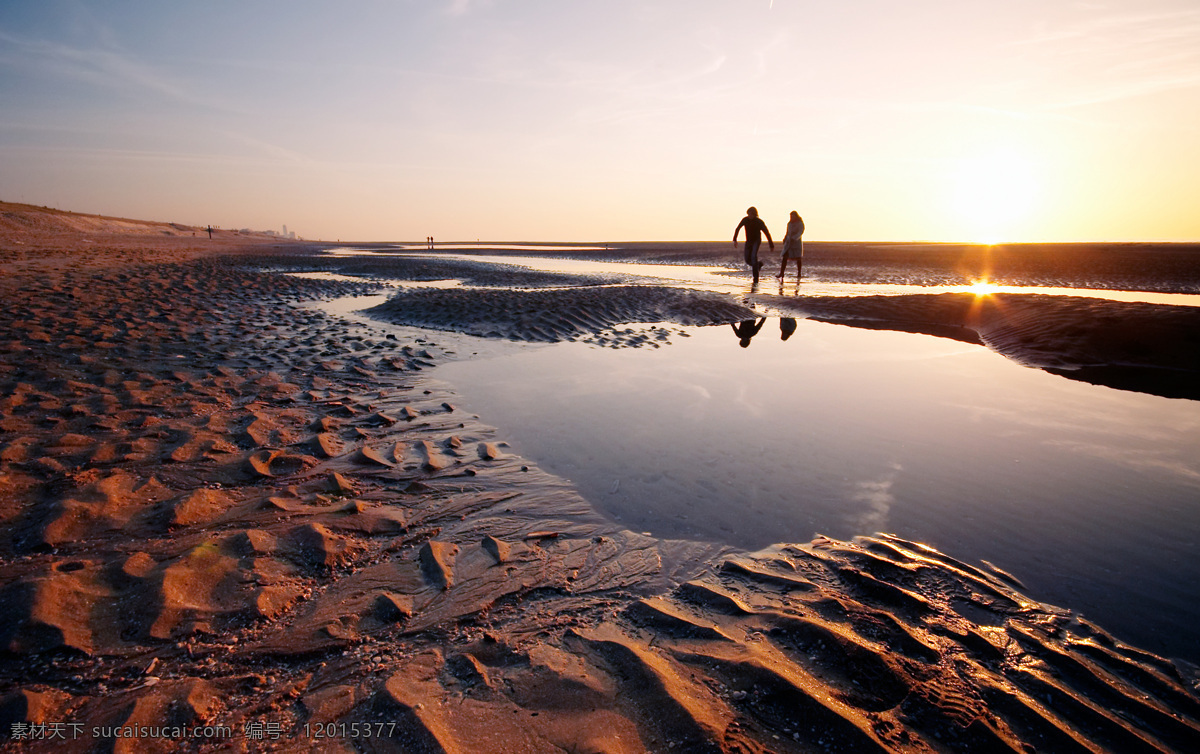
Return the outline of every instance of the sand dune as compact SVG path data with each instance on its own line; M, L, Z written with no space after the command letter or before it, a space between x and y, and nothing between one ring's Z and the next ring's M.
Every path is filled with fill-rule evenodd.
M153 222L78 213L30 205L6 203L0 202L0 233L10 237L26 235L42 239L49 235L60 233L81 236L88 233L103 234L158 234L172 236L185 234L190 235L202 228L172 223Z
M713 543L661 540L626 530L600 516L568 486L521 458L425 374L445 357L429 338L394 341L380 328L355 326L291 303L367 290L368 286L265 274L242 262L263 257L263 248L223 258L168 246L71 245L7 254L0 333L0 537L0 731L36 737L15 747L31 751L216 749L218 741L119 740L113 730L135 726L220 725L233 732L232 748L404 751L1189 751L1200 737L1195 669L1127 647L1067 610L1039 604L1001 571L962 563L914 543L881 534L846 543L823 539L746 554ZM498 293L480 305L452 300L445 310L427 293L400 300L389 312L457 327L484 319L504 337L589 338L632 344L611 334L620 322L740 319L744 308L723 298L646 288ZM82 725L56 741L44 736L56 723ZM1001 328L980 337L1014 338ZM549 307L554 317L524 320Z

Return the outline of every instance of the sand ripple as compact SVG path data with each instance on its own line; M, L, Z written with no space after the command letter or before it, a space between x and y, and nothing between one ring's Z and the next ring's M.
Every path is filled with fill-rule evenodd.
M615 344L639 345L665 339L665 331L646 333L618 333L613 329L622 324L671 322L683 325L702 325L732 322L753 318L755 313L731 297L720 294L659 286L636 286L628 285L529 290L419 290L402 292L383 304L368 310L369 315L392 322L436 329L457 331L484 337L501 337L516 340L553 342L576 339L608 345Z

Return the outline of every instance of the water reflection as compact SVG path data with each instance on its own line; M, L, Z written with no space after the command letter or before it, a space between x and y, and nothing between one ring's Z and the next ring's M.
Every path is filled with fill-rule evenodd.
M781 340L784 341L788 340L797 328L797 322L795 318L783 317L780 320Z
M515 267L540 271L584 275L612 274L685 284L691 287L724 292L745 291L742 281L729 277L729 270L723 267L598 261L529 256L474 254L429 254L411 251L397 252L371 252L349 249L327 249L324 253L329 256L341 257L360 256L403 257L486 264L501 267Z
M752 549L779 541L808 541L816 532L842 538L883 528L931 544L962 558L991 560L1016 573L1041 598L1076 608L1142 646L1175 654L1200 644L1200 508L1200 405L1070 382L1013 363L979 346L923 336L780 319L780 339L757 337L753 349L733 345L724 326L695 329L666 349L594 349L568 342L499 358L446 365L437 370L463 397L464 406L497 427L518 453L574 483L594 505L633 529L668 537L714 540ZM804 348L782 345L799 331ZM748 322L761 335L762 319Z
M768 318L764 317L757 320L745 320L735 324L730 322L730 326L739 340L739 346L745 348L749 346L752 338L760 332ZM780 339L785 342L797 331L797 319L789 317L778 318L780 329Z
M745 320L737 324L730 323L730 327L732 328L739 339L739 343L740 347L745 348L749 346L752 338L760 331L767 318L764 317L757 320Z

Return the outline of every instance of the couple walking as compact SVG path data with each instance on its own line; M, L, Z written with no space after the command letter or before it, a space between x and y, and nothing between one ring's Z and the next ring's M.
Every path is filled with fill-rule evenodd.
M746 233L744 250L745 262L752 268L754 284L758 282L759 272L764 263L757 258L762 234L766 235L770 250L774 251L774 243L764 221L759 218L757 209L752 206L747 209L747 213L735 229L733 240L736 249L738 234L744 226ZM795 260L797 271L797 282L800 281L803 250L802 237L804 230L803 220L796 211L792 210L783 242L781 267L776 277L782 281L789 260Z

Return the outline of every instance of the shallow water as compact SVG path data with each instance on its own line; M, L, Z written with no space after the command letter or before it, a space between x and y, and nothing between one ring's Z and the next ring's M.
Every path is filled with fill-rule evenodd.
M937 285L866 284L824 281L819 278L808 278L797 284L792 270L784 283L777 282L767 266L759 285L751 286L748 274L725 267L710 266L616 262L531 256L510 256L479 254L428 254L417 251L383 252L344 248L326 249L326 255L338 257L367 256L424 258L475 262L541 271L586 275L616 274L723 293L758 293L783 295L840 296L901 295L968 292L985 293L1018 293L1085 297L1117 301L1200 307L1200 295L1196 294L1078 288L1050 287ZM564 250L585 250L589 247L559 247ZM555 248L529 247L551 252ZM491 244L488 249L502 248Z
M574 343L532 347L441 332L435 337L474 359L440 366L436 374L523 456L572 482L595 506L630 528L659 536L704 539L753 550L780 541L808 541L817 532L840 538L884 530L922 541L968 561L988 560L1017 575L1037 598L1072 608L1145 649L1200 660L1200 403L1112 390L1024 368L984 348L922 335L860 329L802 320L786 342L781 339L780 319L771 318L744 349L730 326L683 329L690 334L661 349L599 349ZM739 294L884 295L962 291L965 287L830 283L817 280L782 286L770 278L756 289L724 268L465 255L466 260L580 274L615 272L644 280ZM1189 305L1200 305L1200 296L1083 289L1003 288L1012 291ZM345 316L383 300L382 295L320 304Z
M1200 295L1188 294L1038 286L965 285L959 286L935 286L835 283L824 283L820 281L803 282L798 288L793 281L782 287L776 283L760 288L765 293L779 293L784 295L837 296L896 295L952 293L968 292L983 295L998 293L1030 294L1092 298L1113 301L1155 304L1177 306L1200 306Z
M434 375L452 384L465 406L498 429L520 455L573 482L594 505L631 528L658 536L714 540L753 550L780 541L808 541L817 532L840 538L882 530L921 540L960 558L991 561L1022 579L1035 597L1080 611L1126 639L1157 652L1200 658L1200 404L1087 385L1017 365L983 348L920 335L858 329L802 320L784 342L779 319L769 319L744 349L730 326L688 329L691 335L661 349L597 349L570 342L444 365Z
M515 267L539 271L586 275L615 274L688 284L693 287L709 290L730 291L746 287L738 281L731 279L727 268L711 266L647 264L529 256L512 256L477 254L426 254L418 252L364 252L348 249L329 249L325 253L332 256L364 256L403 257L470 262ZM489 249L500 248L489 245Z
M503 250L555 252L604 251L610 247L602 245L526 244L483 242L454 242L446 243L440 242L436 244L437 253L447 250ZM397 252L430 251L425 244L391 244L381 248L330 247L326 252L338 256L385 255L397 255Z
M328 272L292 272L284 274L297 278L360 283L367 282L390 288L402 289L407 288L427 288L450 289L463 287L463 281L454 279L423 281L411 281L381 278L373 278ZM347 304L352 303L355 297L350 297L346 300ZM383 296L385 301L388 296Z

